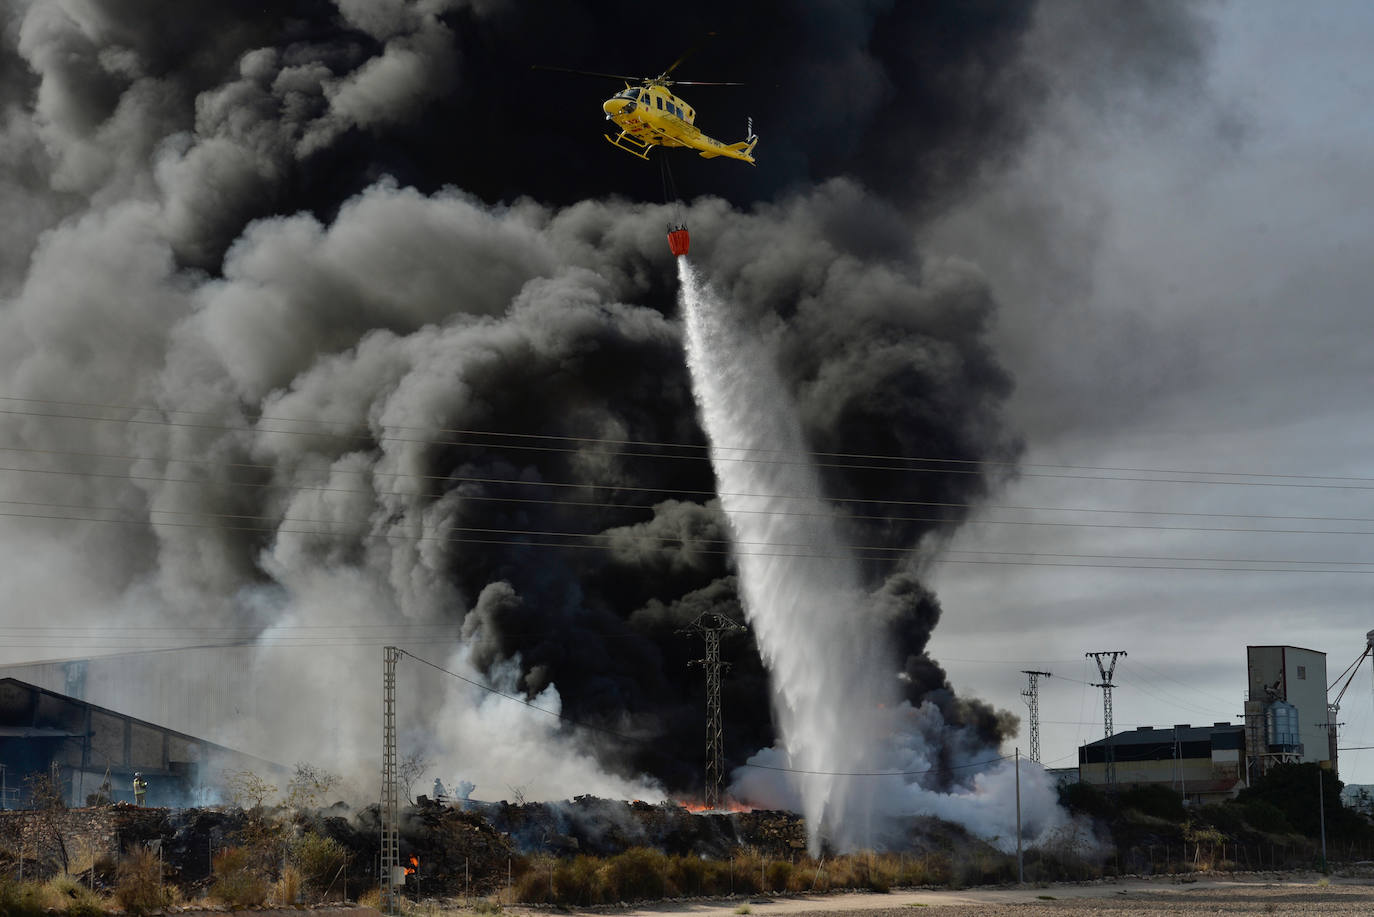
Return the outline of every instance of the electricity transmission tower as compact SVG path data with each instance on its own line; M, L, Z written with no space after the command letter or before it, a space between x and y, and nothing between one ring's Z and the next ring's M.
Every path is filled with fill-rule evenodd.
M706 658L692 661L688 665L702 665L706 672L707 694L706 754L704 804L709 811L720 807L720 788L723 766L723 749L720 686L721 669L730 665L720 661L720 637L722 633L746 630L743 626L718 613L705 612L689 625L677 632L687 634L700 634L705 640Z
M399 819L397 785L397 753L395 713L396 664L402 653L398 648L387 645L384 649L383 760L381 805L382 813L381 822L382 832L380 870L381 903L383 912L389 915L397 913L397 894L395 876L399 865L398 846Z
M1023 674L1028 675L1028 688L1020 693L1025 697L1029 710L1030 735L1029 740L1029 759L1038 764L1041 760L1040 747L1040 728L1038 690L1038 678L1042 676L1048 678L1052 673L1032 670L1022 670Z
M1112 743L1113 727L1112 693L1112 678L1118 657L1127 656L1127 651L1103 651L1086 653L1085 658L1092 657L1097 664L1102 681L1091 686L1102 688L1104 700L1104 754L1106 783L1109 790L1116 790L1116 772L1114 754ZM1104 664L1103 657L1110 657L1109 661Z

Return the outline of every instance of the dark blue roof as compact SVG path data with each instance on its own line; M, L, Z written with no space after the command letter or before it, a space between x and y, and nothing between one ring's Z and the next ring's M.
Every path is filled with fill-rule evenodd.
M1244 726L1237 724L1222 723L1205 726L1193 726L1186 724L1170 727L1141 727L1135 730L1113 734L1111 742L1114 747L1134 745L1153 745L1163 743L1175 743L1210 742L1214 748L1242 748L1244 744ZM1103 746L1106 739L1098 739L1084 747Z

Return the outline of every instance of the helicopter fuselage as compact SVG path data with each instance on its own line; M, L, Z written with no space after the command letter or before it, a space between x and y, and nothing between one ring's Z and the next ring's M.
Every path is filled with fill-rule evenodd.
M606 138L613 144L647 161L649 150L654 146L695 148L705 159L723 156L754 164L752 153L757 137L751 136L736 144L726 144L704 134L694 123L695 111L666 88L651 81L641 86L629 86L602 104L607 118L620 128L619 136Z

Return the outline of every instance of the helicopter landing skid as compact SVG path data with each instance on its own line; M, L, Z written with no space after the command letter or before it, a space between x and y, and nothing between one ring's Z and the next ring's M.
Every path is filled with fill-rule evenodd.
M616 138L608 135L603 135L607 141L621 149L646 161L649 159L648 153L651 145L643 142L622 131Z

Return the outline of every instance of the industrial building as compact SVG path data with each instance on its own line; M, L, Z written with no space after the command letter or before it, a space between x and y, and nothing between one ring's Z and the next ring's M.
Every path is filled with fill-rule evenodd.
M0 678L0 807L25 807L29 801L29 779L34 775L54 775L67 806L85 806L89 798L106 794L111 802L133 802L132 776L139 771L148 783L147 806L203 804L217 801L224 773L249 770L270 781L287 773L282 766L14 678Z
M1206 726L1178 725L1162 728L1144 726L1132 731L1118 733L1079 748L1079 779L1085 783L1102 786L1107 783L1108 751L1114 757L1117 786L1123 788L1156 785L1168 786L1178 791L1187 801L1201 803L1215 802L1231 798L1245 785L1243 756L1245 744L1245 730L1243 726L1221 722Z
M270 754L271 748L258 737L256 726L272 708L259 684L271 682L260 669L260 655L251 647L180 648L174 652L136 652L22 663L0 664L0 677L10 677L76 699L94 702L168 728L195 735L210 735L259 755Z
M1196 727L1184 723L1168 728L1142 727L1079 747L1078 779L1088 784L1108 785L1113 768L1117 787L1167 785L1182 793L1187 801L1206 802L1230 798L1278 763L1317 763L1334 771L1336 763L1336 737L1328 705L1326 655L1300 646L1247 646L1248 688L1244 704L1244 726L1222 722ZM1374 631L1370 631L1369 646L1374 649Z
M1276 763L1319 763L1334 770L1336 766L1335 731L1329 725L1326 655L1317 651L1291 646L1247 646L1248 687L1244 708L1246 736L1247 780L1254 781Z

